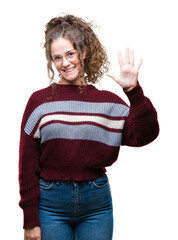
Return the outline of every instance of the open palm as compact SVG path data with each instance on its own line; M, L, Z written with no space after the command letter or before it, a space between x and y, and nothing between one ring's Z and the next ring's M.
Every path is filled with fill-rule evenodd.
M139 70L143 60L141 58L139 61L137 65L135 67L134 64L134 52L132 49L129 54L129 48L126 48L125 51L125 63L124 63L121 52L119 50L118 57L120 68L120 75L118 76L114 75L116 74L108 73L107 75L117 82L121 87L128 91L129 91L135 87L137 85L138 77Z

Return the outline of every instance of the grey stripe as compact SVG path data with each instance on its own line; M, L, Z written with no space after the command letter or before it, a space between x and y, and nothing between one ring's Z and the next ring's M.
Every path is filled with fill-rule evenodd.
M99 127L91 125L86 124L82 125L70 125L58 123L53 123L42 128L41 131L41 143L51 139L61 138L66 139L78 139L89 140L98 141L106 144L112 146L120 146L122 137L122 133L112 132L110 132Z
M128 116L129 112L129 108L126 106L122 104L104 102L104 103L89 102L75 101L54 101L56 102L51 102L42 104L35 109L31 114L25 126L25 132L29 135L30 135L39 119L45 114L56 112L63 112L61 111L67 112L88 113L92 113L105 114L109 116L113 116L120 117Z

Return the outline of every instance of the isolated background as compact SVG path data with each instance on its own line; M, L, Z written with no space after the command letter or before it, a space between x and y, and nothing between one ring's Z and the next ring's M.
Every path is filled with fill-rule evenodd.
M1 135L0 140L1 154L0 158L1 164L0 174L1 188L0 206L1 232L2 239L12 239L23 240L23 225L22 211L18 206L19 199L18 172L18 150L21 118L28 99L32 92L49 85L47 74L44 50L40 45L44 40L44 26L52 18L58 16L61 12L77 15L88 21L93 20L101 27L95 30L107 50L113 73L119 73L119 68L117 56L118 50L124 51L125 46L135 50L135 63L142 57L144 61L140 69L139 80L146 96L150 98L157 110L160 124L160 135L153 143L141 148L122 147L117 162L106 170L109 178L112 192L114 211L114 240L178 240L178 188L177 125L178 118L177 109L177 88L178 76L177 72L178 56L178 44L177 25L178 19L176 1L171 0L167 1L152 0L96 1L69 0L65 1L58 0L35 0L27 1L23 0L9 1L0 2L0 66L1 82L0 87ZM127 98L118 84L111 79L105 76L97 88L110 90L119 95L128 103Z

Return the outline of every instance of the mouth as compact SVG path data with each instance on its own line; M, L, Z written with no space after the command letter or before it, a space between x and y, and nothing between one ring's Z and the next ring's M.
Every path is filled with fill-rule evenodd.
M67 73L71 73L75 68L76 67L73 67L69 69L63 69L63 72Z

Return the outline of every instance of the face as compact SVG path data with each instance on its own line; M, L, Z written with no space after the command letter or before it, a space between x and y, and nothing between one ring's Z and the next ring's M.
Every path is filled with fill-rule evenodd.
M63 38L59 38L55 40L54 40L51 45L51 55L53 59L54 64L61 76L60 84L76 84L80 85L78 76L81 70L80 60L77 52L74 48L72 44L69 39ZM83 60L85 56L85 52L83 52ZM85 80L83 78L84 83L86 84Z

